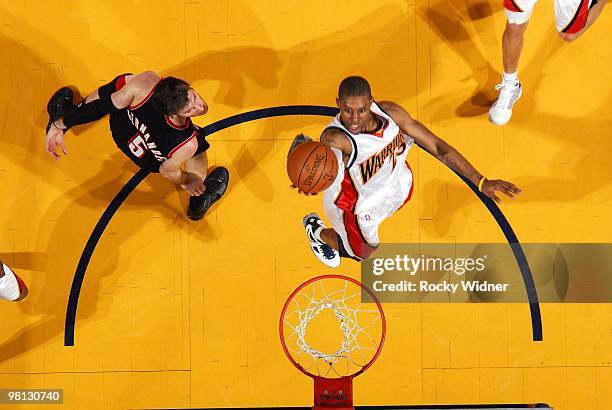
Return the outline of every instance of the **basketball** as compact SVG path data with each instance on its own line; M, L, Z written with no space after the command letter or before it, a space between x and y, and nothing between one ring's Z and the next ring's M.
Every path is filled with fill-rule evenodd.
M308 141L297 146L290 154L287 161L287 171L289 178L295 187L306 193L318 193L328 188L336 178L338 170L338 163L336 155L332 152L331 148L319 142L312 141Z

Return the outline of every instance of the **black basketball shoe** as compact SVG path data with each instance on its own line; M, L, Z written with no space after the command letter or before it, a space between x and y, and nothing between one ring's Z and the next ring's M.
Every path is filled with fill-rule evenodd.
M62 87L53 94L49 101L47 105L47 111L49 115L49 120L46 129L47 134L52 124L52 123L58 119L62 118L66 113L76 108L75 104L73 102L74 95L71 89L67 87Z
M229 171L224 167L217 167L208 175L204 181L204 185L206 186L206 190L202 195L189 197L189 205L187 211L187 216L193 221L201 220L208 209L225 194L229 181Z

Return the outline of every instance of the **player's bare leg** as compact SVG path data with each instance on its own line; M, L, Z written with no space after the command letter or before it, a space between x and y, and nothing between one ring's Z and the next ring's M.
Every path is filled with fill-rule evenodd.
M579 31L575 33L566 33L560 32L559 35L563 40L571 42L575 40L583 34L597 19L601 13L605 5L606 0L598 0L597 4L596 4L589 10L587 20L584 28Z
M506 21L506 26L502 38L503 68L505 73L517 73L518 65L524 42L524 35L527 29L528 22L521 24L512 24Z
M205 179L208 171L208 160L206 152L203 152L191 158L186 161L184 167L184 171L193 173L199 176L203 180Z
M498 98L489 111L489 118L492 123L499 125L505 124L511 119L513 106L520 97L522 93L522 88L518 78L518 66L524 42L524 35L527 28L528 22L521 24L514 24L507 22L502 38L503 65L504 71L501 83L496 86L500 93Z
M335 250L339 250L338 237L338 236L335 230L331 228L325 228L321 230L320 235L321 239L328 245Z

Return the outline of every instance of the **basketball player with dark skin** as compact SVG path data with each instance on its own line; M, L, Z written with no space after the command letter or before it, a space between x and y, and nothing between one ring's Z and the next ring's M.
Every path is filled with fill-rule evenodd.
M416 143L425 149L450 168L464 176L478 186L483 176L456 149L434 134L421 123L411 117L407 111L399 105L390 101L377 101L378 105L393 119L400 128L402 132L412 137ZM355 95L336 99L336 103L340 111L340 118L347 129L354 135L375 130L380 126L376 117L370 110L373 100L372 95ZM326 129L320 137L320 143L337 149L342 152L344 164L347 165L353 149L350 141L341 131L334 129ZM496 193L501 192L513 199L522 191L517 187L508 181L485 179L482 185L482 193L499 203L500 199ZM335 250L339 249L337 233L331 228L324 228L320 234L322 240ZM316 193L306 193L298 190L303 195L316 195Z
M199 134L198 138L192 137L180 143L175 143L176 146L168 156L157 159L164 162L153 164L154 170L189 193L191 209L195 197L200 197L205 193L208 164L206 149L208 145ZM106 101L104 106L100 101L99 91L105 88L97 89L87 96L84 102L85 106L97 102L101 107L96 115L79 115L75 125L91 122L107 114L131 109L136 115L136 107L156 98L154 90L162 79L156 72L148 71L137 75L122 75L120 87L116 92L112 83L106 86ZM181 101L180 94L169 94L162 97L172 100L167 103L171 108L171 112L148 113L148 121L159 126L158 122L171 131L184 129L192 126L190 118L203 115L208 111L208 106L204 99L190 86ZM54 119L50 112L51 119L46 137L46 150L57 160L61 156L55 151L59 148L64 155L68 154L65 142L65 132L68 128L62 117ZM224 187L206 204L199 204L204 211L226 191ZM220 167L215 170L225 174L222 178L226 187L228 174L225 168ZM202 212L196 212L195 216L188 211L189 218L196 220L203 216ZM171 78L180 86L189 86L181 80ZM85 108L80 104L67 115L74 114L75 110ZM130 159L137 161L130 156L129 150L122 149ZM158 135L157 139L164 139L167 135ZM52 99L56 98L61 89ZM145 147L145 140L141 145ZM176 102L179 98L178 108ZM111 117L111 129L113 128Z

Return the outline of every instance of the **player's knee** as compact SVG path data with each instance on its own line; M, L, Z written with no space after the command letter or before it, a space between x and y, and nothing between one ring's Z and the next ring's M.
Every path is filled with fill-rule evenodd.
M511 37L522 37L524 34L527 28L528 24L528 22L523 23L519 24L516 24L508 22L506 26L506 33Z
M339 238L338 234L336 232L333 228L325 228L321 230L320 235L322 240L327 244L333 248L337 250L339 243L337 242L337 238Z
M559 32L559 35L564 41L569 42L575 41L580 35L582 32L581 30L580 32L574 33L567 33Z

